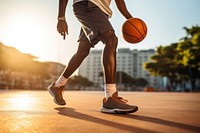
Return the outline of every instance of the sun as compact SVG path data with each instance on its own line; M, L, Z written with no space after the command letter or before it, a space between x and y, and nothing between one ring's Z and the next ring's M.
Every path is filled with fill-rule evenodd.
M35 14L33 13L35 12L17 12L13 14L12 14L7 22L5 29L5 32L4 39L8 45L10 45L25 53L29 53L35 55L40 55L39 51L40 52L42 52L43 49L47 38L45 35L45 31L44 33L46 27L44 23L41 21L42 17Z
M77 41L77 34L79 34L80 26L76 19L72 13L68 13L69 15L69 34L64 41L61 35L57 31L56 24L57 26L57 7L58 2L56 1L49 2L45 1L36 1L32 0L20 1L15 2L7 0L8 1L0 1L0 6L2 11L0 13L0 42L8 46L13 47L20 51L21 53L25 53L30 54L38 58L35 60L40 61L50 61L66 63L73 55L77 48Z

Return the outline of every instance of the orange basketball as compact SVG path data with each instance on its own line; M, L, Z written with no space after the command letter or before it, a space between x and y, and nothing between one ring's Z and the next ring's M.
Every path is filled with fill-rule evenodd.
M146 37L147 33L147 27L144 21L138 18L130 18L132 19L128 19L127 22L126 20L122 27L122 35L125 41L129 42L130 43L138 43L140 42Z

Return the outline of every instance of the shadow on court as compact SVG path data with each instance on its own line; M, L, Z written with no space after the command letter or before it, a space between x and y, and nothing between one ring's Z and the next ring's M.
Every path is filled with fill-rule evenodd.
M128 125L119 123L112 121L110 121L99 118L85 114L78 112L76 112L76 110L72 108L65 107L62 107L58 108L54 108L59 111L58 114L69 117L78 119L87 121L92 122L99 124L101 124L105 126L113 127L118 129L125 130L131 132L139 132L137 133L144 132L153 133L157 133L159 132L148 130L149 129L144 129Z
M54 109L58 111L58 114L69 117L95 123L104 125L105 126L113 127L119 129L134 132L138 132L158 133L158 132L150 130L143 128L141 128L124 124L117 122L105 120L102 118L98 118L94 116L89 115L81 113L82 112L77 112L75 109L66 107L59 107L61 108L56 108ZM187 130L190 131L198 132L200 131L200 127L195 126L187 124L180 123L166 120L163 119L146 116L136 115L127 115L117 114L119 115L114 115L118 117L123 117L124 118L137 120L154 123L166 126L174 127ZM107 115L111 115L113 114L109 114Z

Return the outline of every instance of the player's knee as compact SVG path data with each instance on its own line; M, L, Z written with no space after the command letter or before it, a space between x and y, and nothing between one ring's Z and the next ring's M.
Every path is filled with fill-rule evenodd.
M112 41L113 43L114 48L116 51L118 43L118 39L117 36L114 36Z

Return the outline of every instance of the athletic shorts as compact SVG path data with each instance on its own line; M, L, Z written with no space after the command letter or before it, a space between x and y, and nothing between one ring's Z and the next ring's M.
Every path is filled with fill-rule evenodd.
M76 17L81 24L81 29L78 41L90 40L88 41L90 42L92 47L100 41L99 35L107 31L114 31L114 30L111 24L108 19L108 16L97 6L91 2L89 1L80 1L82 2L78 2L73 5L73 10Z

